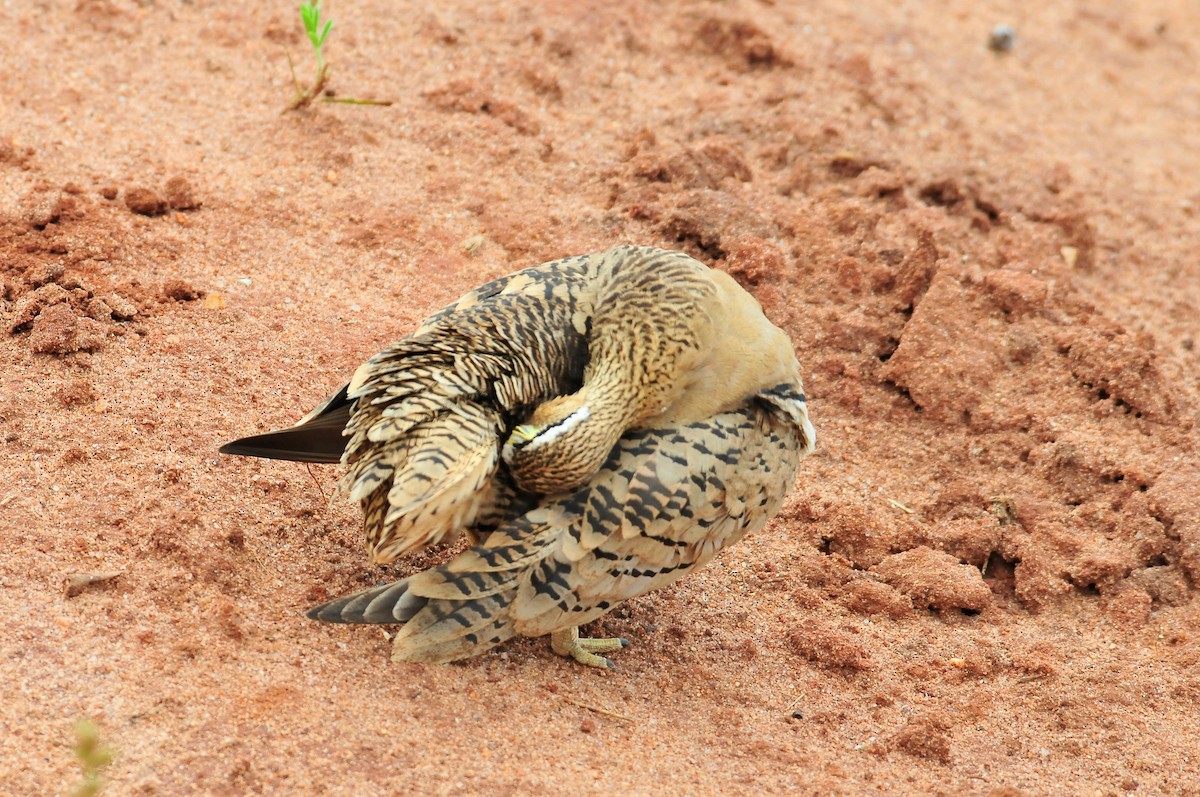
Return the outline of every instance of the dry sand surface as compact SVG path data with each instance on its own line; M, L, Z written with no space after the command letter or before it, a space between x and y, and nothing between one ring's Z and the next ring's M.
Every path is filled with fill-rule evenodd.
M1200 394L1200 9L1193 0L1002 2L635 2L331 3L331 91L394 101L389 108L320 103L290 114L289 50L304 81L314 68L293 2L221 3L204 0L21 0L3 3L0 85L0 641L0 794L67 794L80 779L71 727L90 716L118 757L105 773L112 794L733 794L1200 795L1200 466L1195 455ZM393 665L382 628L316 625L302 611L318 601L428 565L433 554L380 570L367 566L355 508L332 496L338 469L217 456L222 441L294 422L365 359L466 289L523 266L624 242L677 247L738 277L796 342L820 443L777 519L694 577L620 607L589 630L633 639L610 674L554 657L545 640L520 640L454 666ZM988 50L988 31L1005 21L1018 32L1010 53ZM121 573L67 595L71 574Z

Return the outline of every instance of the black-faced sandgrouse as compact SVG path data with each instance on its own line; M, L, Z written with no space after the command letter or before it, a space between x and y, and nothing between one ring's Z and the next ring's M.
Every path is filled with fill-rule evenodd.
M370 561L378 562L466 533L472 545L441 566L315 607L308 616L330 622L403 624L394 642L394 660L446 662L480 653L516 635L550 635L553 651L592 666L613 666L602 654L629 643L619 639L580 639L577 628L631 598L672 582L766 522L778 509L814 439L796 359L787 335L768 321L756 300L727 275L678 252L622 245L608 251L545 263L488 283L428 318L419 328L361 366L348 383L295 426L223 445L223 453L346 465L342 488L362 505Z

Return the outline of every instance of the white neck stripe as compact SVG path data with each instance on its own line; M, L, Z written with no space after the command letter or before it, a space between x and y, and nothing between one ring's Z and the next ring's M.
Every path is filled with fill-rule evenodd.
M589 407L585 404L562 420L534 438L525 448L530 451L557 439L590 417Z

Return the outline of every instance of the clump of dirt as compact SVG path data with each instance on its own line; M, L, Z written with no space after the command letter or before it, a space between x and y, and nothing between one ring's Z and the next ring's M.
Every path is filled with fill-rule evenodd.
M128 209L134 213L145 216L158 216L170 210L197 210L201 205L190 182L184 177L177 175L169 179L161 192L145 186L131 186L125 190L124 201ZM101 188L101 194L109 199L115 198L112 187Z
M951 741L946 722L940 718L921 716L910 719L905 726L895 733L890 741L891 746L898 751L920 758L943 764L949 763L951 759Z
M914 605L941 611L951 609L981 611L991 602L991 591L983 581L979 569L969 564L962 564L957 557L923 547L919 547L889 556L873 568L882 580L910 599Z
M165 213L169 205L155 190L142 186L136 186L126 189L124 199L126 206L134 213L146 216L156 216Z
M184 176L176 175L167 180L164 187L164 199L169 207L176 210L195 210L201 207L202 203L191 183Z
M116 292L97 294L80 276L68 275L62 263L38 263L30 266L16 284L6 290L7 297L14 300L7 318L7 329L10 334L29 333L28 342L32 350L39 353L66 354L78 351L95 351L103 347L108 336L126 334L127 324L138 316L138 309L129 299Z
M795 628L788 634L787 641L790 648L798 655L818 665L835 669L856 670L869 670L877 667L866 645L857 639L854 633L840 629L827 622L813 621Z
M39 353L64 354L80 351L95 351L103 345L105 336L105 328L95 319L79 316L66 304L56 303L39 311L31 323L29 343L32 350Z
M151 317L161 301L194 301L206 293L177 278L166 278L158 292L139 275L127 280L112 266L126 258L131 243L129 231L116 222L111 209L88 198L88 190L70 180L57 189L40 176L43 167L32 160L24 160L21 167L34 175L31 187L19 203L17 213L7 219L0 218L0 239L11 253L0 264L0 296L5 302L4 317L7 333L25 339L34 353L58 355L101 351L112 338L145 331L137 322ZM201 205L187 179L177 176L167 182L167 200L149 190L129 189L126 193L127 207L143 215L159 215L169 207L192 211ZM118 196L114 188L105 185L95 192L110 201Z

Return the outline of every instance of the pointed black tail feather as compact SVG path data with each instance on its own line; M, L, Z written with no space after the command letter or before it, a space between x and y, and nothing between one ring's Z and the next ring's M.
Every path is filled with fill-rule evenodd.
M349 420L352 402L347 398L347 388L343 387L296 426L238 439L220 447L219 453L312 463L340 463L347 441L342 433Z
M219 453L301 462L324 463L340 463L347 439L341 435L345 425L344 421L333 425L309 425L284 429L238 439L220 447Z

